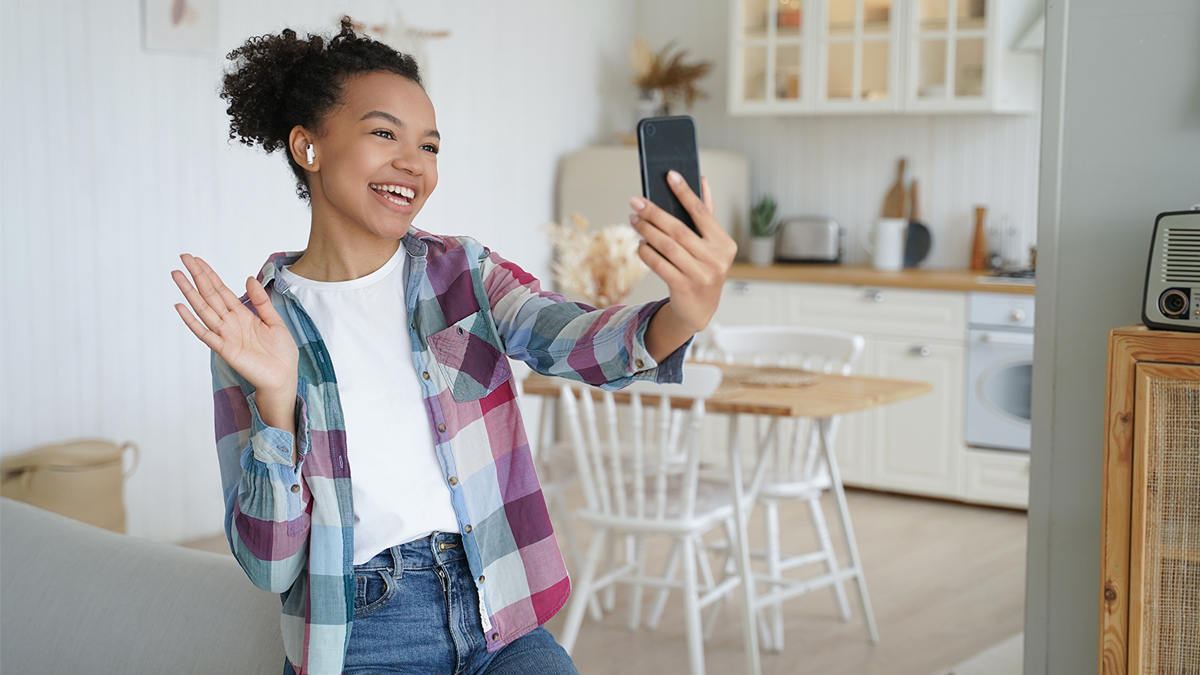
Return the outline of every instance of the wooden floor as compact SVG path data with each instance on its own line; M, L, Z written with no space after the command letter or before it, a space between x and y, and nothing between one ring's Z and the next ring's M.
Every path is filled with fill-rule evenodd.
M879 646L869 644L854 590L849 593L854 614L849 624L840 621L830 589L785 602L786 648L781 654L763 654L764 674L926 675L957 663L1023 630L1026 515L1020 512L853 490L849 494L850 508L881 639ZM585 620L573 657L582 675L661 675L687 672L686 643L679 597L673 597L657 632L627 630L627 594L618 592L616 609L599 623ZM706 644L707 673L719 674L744 672L740 619L736 601L726 604L711 641ZM781 512L781 521L796 524L784 538L785 551L813 546L804 505L788 505ZM187 544L199 548L228 552L222 537ZM761 547L761 528L757 516L751 522L751 545ZM547 625L552 632L560 632L565 610ZM827 517L836 528L835 507L830 499L826 506ZM662 560L666 545L652 548L652 560Z

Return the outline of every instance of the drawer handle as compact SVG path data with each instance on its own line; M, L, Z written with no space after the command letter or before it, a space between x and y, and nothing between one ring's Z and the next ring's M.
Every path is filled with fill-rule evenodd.
M864 293L864 300L872 301L878 303L883 302L884 298L883 292L874 290L869 290Z
M914 356L925 357L930 356L931 352L930 348L928 346L916 345L909 348L910 355Z
M751 284L745 283L740 285L740 290L743 295L750 295L752 292L752 288Z

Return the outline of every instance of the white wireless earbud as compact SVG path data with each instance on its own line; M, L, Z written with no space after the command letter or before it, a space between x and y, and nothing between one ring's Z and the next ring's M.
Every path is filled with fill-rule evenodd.
M315 152L312 144L308 144L306 147L307 165L313 165L315 157Z

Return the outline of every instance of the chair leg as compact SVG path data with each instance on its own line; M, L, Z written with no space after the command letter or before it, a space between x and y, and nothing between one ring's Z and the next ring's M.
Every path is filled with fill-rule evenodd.
M850 559L850 567L854 569L867 628L869 638L873 644L878 644L879 637L867 590L865 579L849 514L848 506L835 454L830 448L828 438L830 418L822 418L820 422L819 431L822 451L827 461L838 506L839 513Z
M705 670L704 662L703 639L699 606L696 560L696 543L692 538L688 537L683 539L683 547L684 605L689 659L691 675L704 675Z
M736 573L732 552L735 534L732 520L726 520L723 525L725 531L726 543L724 550L725 555L721 570L721 578L716 584L724 583L728 578ZM710 639L726 597L722 596L712 604L705 622L705 630L704 637L706 642Z
M647 620L647 627L652 630L656 629L662 617L669 594L670 588L663 587L659 590ZM673 543L662 577L666 581L673 580L679 563L680 545L677 540Z
M609 537L605 552L604 570L609 571L614 570L614 562L616 558L616 549L618 537ZM615 605L615 598L616 584L611 584L604 589L603 596L601 603L604 612L611 612Z
M836 574L840 569L832 543L819 498L807 499L810 515L823 553L826 561L827 573ZM843 621L849 621L851 613L844 584L840 581L832 586Z
M771 580L778 581L782 579L780 543L780 532L777 502L766 498L763 502L765 509L765 515L768 573ZM784 647L782 607L782 602L777 600L771 604L769 609L770 645L764 639L764 649L777 652L782 651ZM773 584L771 590L775 590L778 586Z
M628 626L629 630L637 630L641 622L641 614L644 584L634 582L630 599L630 608ZM635 564L634 575L639 578L645 576L645 543L643 535L636 535L633 555Z
M589 601L594 595L592 588L601 556L604 552L608 533L607 529L600 528L593 535L582 575L577 586L573 592L564 627L559 643L568 654L573 650Z

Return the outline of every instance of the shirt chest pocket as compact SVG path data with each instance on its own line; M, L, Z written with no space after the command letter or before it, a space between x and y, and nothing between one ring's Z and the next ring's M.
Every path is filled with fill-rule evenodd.
M496 332L489 312L481 310L428 337L427 343L438 368L448 382L453 398L460 402L477 400L492 392L511 377L511 369Z

